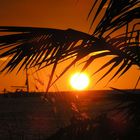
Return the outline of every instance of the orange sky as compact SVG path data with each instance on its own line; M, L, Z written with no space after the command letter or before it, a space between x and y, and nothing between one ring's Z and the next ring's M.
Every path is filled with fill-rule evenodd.
M85 32L88 32L90 22L86 20L87 15L89 10L90 10L92 2L91 0L80 0L78 4L76 4L76 0L22 0L0 0L0 26L25 26L40 27L44 27L64 29L71 28ZM139 74L138 72L138 68L134 66L133 68L122 77L118 80L116 82L116 79L109 84L106 88L108 88L111 86L118 88L134 88L136 81L137 78ZM12 73L7 75L1 74L0 77L0 90L2 90L6 88L10 90L13 89L9 86L16 85L23 85L25 82L25 72L21 71L18 75L15 75L15 71ZM70 86L69 85L69 78L71 74L75 71L77 71L77 67L74 67L70 70L56 83L60 91L61 90L71 90ZM100 73L92 77L92 84L90 84L89 89L105 89L104 87L111 74L99 83L100 84L95 85L95 83L98 79L103 73L104 72L100 72ZM106 59L102 59L98 60L94 63L87 69L87 74L88 72L91 76L91 73L96 71L103 63L107 58ZM51 68L47 68L39 73L39 77L47 84L48 76L50 69ZM32 91L33 89L34 82L33 77L30 76L30 86ZM63 63L65 64L60 64L56 73L57 74L59 74L62 67L63 66L68 62ZM51 90L55 90L53 86ZM3 63L1 59L0 64ZM40 87L41 90L44 87ZM137 87L140 88L140 85Z

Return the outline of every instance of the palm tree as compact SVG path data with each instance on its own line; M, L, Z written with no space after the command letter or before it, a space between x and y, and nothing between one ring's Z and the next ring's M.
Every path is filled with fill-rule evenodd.
M130 69L133 65L137 65L140 69L140 0L93 0L93 4L87 18L92 18L90 29L93 32L90 34L85 33L71 29L63 30L47 28L20 27L10 27L0 26L0 32L5 32L7 35L0 36L0 58L7 57L7 60L4 66L2 67L1 72L5 71L12 72L19 64L18 73L22 68L25 69L35 67L39 70L44 68L50 65L53 65L52 71L50 77L48 84L47 91L49 90L50 86L56 82L68 69L77 62L83 59L84 57L89 56L84 65L81 71L84 71L94 60L98 58L107 56L111 56L111 60L107 62L98 70L94 74L100 71L106 67L110 65L110 69L98 80L98 82L110 73L113 69L117 67L117 69L115 73L109 82L117 76L120 77ZM128 96L124 95L114 100L125 102L129 101L131 104L117 106L116 110L121 111L125 109L129 108L129 112L127 112L127 115L134 114L134 118L136 118L134 130L135 132L130 136L134 136L136 131L135 130L140 127L139 112L139 101L137 96ZM73 57L73 61L65 67L61 74L57 77L55 81L52 81L55 71L57 67L58 63L62 62ZM88 133L92 138L92 126ZM59 132L57 136L61 133L66 132L65 128L64 130ZM84 128L84 134L82 130L83 135L88 136ZM85 125L89 126L90 121ZM136 86L140 79L138 78ZM98 24L94 24L98 21ZM116 34L119 32L117 36ZM69 131L71 135L71 131Z
M22 68L26 69L27 68L38 67L38 71L39 70L50 65L54 65L53 66L49 82L48 83L47 92L51 85L55 82L74 64L85 57L92 53L96 53L86 60L82 70L85 70L95 59L106 56L112 56L112 59L107 62L97 71L94 74L108 66L111 65L110 69L99 79L99 81L111 72L115 67L119 66L114 75L110 80L117 76L122 76L132 65L136 65L140 68L140 28L139 30L140 24L139 20L140 16L140 0L99 0L95 0L89 13L87 18L92 17L91 27L95 30L90 34L85 33L71 29L63 30L47 28L20 27L10 27L0 26L0 32L7 32L7 35L0 36L0 58L6 57L10 57L10 59L7 59L6 65L2 68L1 72L5 71L10 72L14 70L19 64L20 66L18 70L19 72ZM62 62L73 57L73 61L65 67L65 68L55 81L51 82L58 63ZM104 15L98 19L99 15L103 12L101 11L104 10ZM95 20L99 20L99 24L95 25ZM119 35L114 35L119 30ZM95 13L93 17L92 16L93 12Z

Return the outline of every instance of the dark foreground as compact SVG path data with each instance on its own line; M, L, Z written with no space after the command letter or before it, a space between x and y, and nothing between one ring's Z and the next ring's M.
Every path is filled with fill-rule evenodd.
M0 140L50 140L77 140L75 139L88 140L92 139L95 140L131 140L140 139L139 135L140 133L140 93L138 89L136 92L128 91L124 93L117 91L94 91L79 93L70 93L66 92L60 93L54 93L50 95L47 95L47 98L42 98L42 93L38 94L20 94L22 95L12 93L8 95L0 95Z

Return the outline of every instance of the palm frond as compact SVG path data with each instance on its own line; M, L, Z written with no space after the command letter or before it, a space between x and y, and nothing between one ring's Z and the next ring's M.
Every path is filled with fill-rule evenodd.
M108 46L109 44L108 50L111 52L100 53L102 54L98 56L107 56L111 55L113 58L108 62L107 62L100 68L95 72L94 71L93 75L97 73L105 68L110 65L112 65L112 67L96 82L98 83L100 81L114 69L119 66L118 70L116 72L113 76L109 81L109 82L114 79L117 75L121 76L129 70L129 67L130 69L132 65L138 65L136 66L140 67L140 57L139 52L140 54L140 47L139 49L140 43L140 42L135 40L135 38L140 38L138 37L139 33L138 33L134 36L128 37L126 38L125 34L111 38L110 37L107 41ZM92 62L94 59L95 56L91 57L87 60L85 65L83 69L87 68ZM131 36L129 35L135 31L128 33L128 36Z
M97 71L98 72L108 66L112 65L108 72L105 73L99 80L101 80L117 67L118 69L110 81L117 76L121 76L129 70L132 65L136 65L140 68L140 29L138 28L140 24L138 21L132 26L132 30L128 29L129 24L136 19L140 19L140 6L139 8L140 0L125 0L127 1L119 0L120 1L112 0L103 0L99 1L94 1L93 5L89 13L88 18L89 18L94 10L95 14L91 23L91 27L94 24L104 8L106 7L104 14L100 20L94 31L92 35L71 29L64 30L47 28L20 27L10 27L0 26L0 32L6 32L7 35L0 36L0 58L9 57L12 59L8 59L6 65L2 68L1 72L5 71L10 72L14 70L18 65L20 66L18 70L19 71L23 68L29 68L37 66L39 70L52 64L53 66L47 90L51 85L53 76L57 67L58 63L62 62L73 57L73 61L65 67L61 74L57 77L56 81L74 64L90 54L96 52L100 52L89 58L85 63L82 70L84 70L96 59L100 57L109 56L109 55L113 57L111 61L108 62ZM111 34L126 26L126 30L122 30L119 35L114 36L113 38Z
M88 54L97 50L101 50L96 46L104 46L102 41L88 34L73 30L72 29L64 30L42 28L16 27L0 27L0 31L3 32L8 32L8 35L0 36L0 58L10 56L11 58L7 63L3 69L0 71L2 72L6 70L9 72L13 71L19 64L20 66L18 70L19 71L23 68L28 68L36 66L40 69L44 67L49 65L54 64L54 66L52 70L52 72L49 83L50 85L54 73L58 63L64 59L71 57L77 56L76 62L77 61L88 55ZM91 46L95 43L95 47Z
M15 27L0 27L1 32L11 32L14 34L3 35L5 36L0 36L0 47L1 51L0 56L1 58L11 56L11 58L6 65L2 70L3 71L7 70L9 72L13 71L19 64L20 66L18 72L22 68L38 66L39 69L41 69L54 63L54 65L48 87L51 85L52 79L56 68L58 63L64 60L72 57L76 57L71 64L67 66L57 79L58 79L75 63L92 53L101 51L101 53L93 56L88 60L83 68L83 70L87 68L91 63L94 59L105 56L111 55L117 56L113 61L106 63L103 67L98 70L99 71L111 64L115 63L109 71L100 80L123 61L128 62L124 65L130 64L122 73L123 75L128 69L130 67L134 64L140 66L140 57L138 52L139 48L139 42L130 41L135 38L134 36L126 38L124 34L113 38L96 38L91 35L70 29L66 30L51 29L43 28L37 28ZM125 67L121 66L115 76L119 74ZM132 32L127 33L130 35ZM108 52L104 52L104 50ZM138 39L138 34L137 37ZM127 39L127 44L126 42Z
M30 67L34 66L38 64L42 64L44 62L49 65L50 64L54 63L55 59L59 56L61 57L59 59L65 58L65 56L67 56L71 55L71 53L75 53L77 49L76 47L76 43L81 40L82 41L87 40L90 36L87 34L72 30L69 29L64 31L64 30L36 28L16 27L0 27L0 31L3 32L11 32L15 34L0 36L0 51L1 49L0 57L2 58L4 57L13 55L12 58L7 64L2 71L8 69L8 71L12 71L22 60L24 60L21 65L21 68L26 65L26 67ZM69 54L68 50L72 50Z
M92 16L92 12L96 12L95 16L93 16L91 23L91 25L92 27L94 23L95 25L95 20L98 16L99 18L101 13L103 9L103 8L107 8L106 9L103 16L102 16L98 25L96 26L95 27L95 31L94 29L93 35L102 36L107 32L110 31L114 32L128 24L135 19L139 19L140 17L140 6L139 8L140 1L138 0L125 0L127 1L119 0L120 1L112 0L103 0L94 2L92 7L88 15L88 17ZM95 8L98 4L99 5L97 9Z

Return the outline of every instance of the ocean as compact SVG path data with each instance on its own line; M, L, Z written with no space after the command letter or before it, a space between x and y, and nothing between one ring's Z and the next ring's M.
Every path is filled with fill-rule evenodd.
M72 92L65 92L51 93L47 94L47 98L43 98L44 93L36 93L28 94L24 95L24 94L11 93L6 95L2 94L0 96L0 140L9 140L13 139L20 140L42 140L46 138L57 131L58 129L67 125L70 123L70 119L75 112L79 112L83 114L88 117L92 118L105 111L109 109L113 109L117 105L119 101L119 96L125 96L130 94L130 96L137 96L140 100L140 90L133 91L131 90L125 90L125 94L121 91L115 90L101 90L99 91L94 91Z

